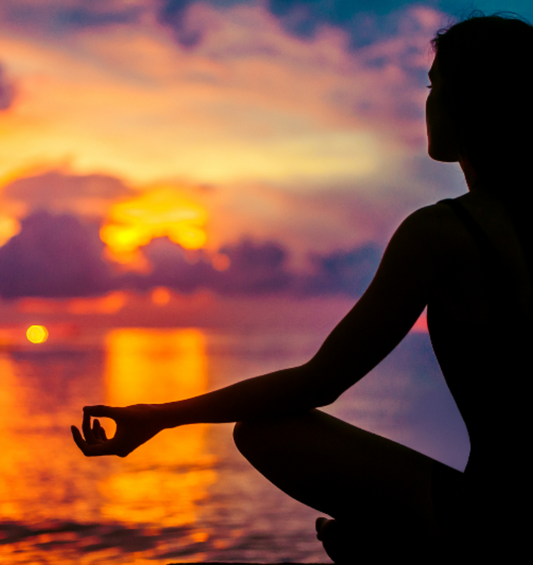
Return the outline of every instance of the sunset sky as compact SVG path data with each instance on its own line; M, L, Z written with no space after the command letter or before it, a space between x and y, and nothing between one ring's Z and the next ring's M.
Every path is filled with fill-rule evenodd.
M455 0L417 2L325 0L4 0L0 5L0 309L2 324L85 319L108 324L215 325L231 315L237 320L261 311L266 317L290 304L303 315L311 301L328 300L335 317L366 288L388 239L404 216L419 207L466 191L459 165L432 162L427 155L424 109L432 55L429 42L437 30L476 8L488 13L507 9L533 21L533 9L529 0L463 2Z

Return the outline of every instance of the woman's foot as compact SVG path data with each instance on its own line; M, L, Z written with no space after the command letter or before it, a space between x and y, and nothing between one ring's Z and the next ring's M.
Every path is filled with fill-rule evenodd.
M324 541L324 537L328 536L328 532L331 528L331 523L336 521L332 519L327 519L323 517L318 517L315 524L317 535L317 539L320 541Z
M322 542L324 549L329 557L337 564L351 563L353 560L350 555L353 550L351 537L348 531L341 527L336 520L318 517L315 524L317 535L317 539Z
M315 524L318 540L322 542L325 552L336 565L352 565L356 563L385 563L399 556L408 557L412 564L421 564L429 562L441 563L437 548L421 539L408 541L396 531L385 536L382 533L376 537L376 529L369 530L352 523L339 522L334 519L327 519L323 517L318 517Z

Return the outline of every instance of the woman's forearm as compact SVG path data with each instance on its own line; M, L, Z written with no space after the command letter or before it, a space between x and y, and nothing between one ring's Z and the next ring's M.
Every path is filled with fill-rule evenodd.
M329 400L320 391L320 387L313 383L321 381L313 375L311 366L307 364L302 366L278 371L273 373L245 380L221 389L196 397L180 401L157 405L163 427L167 428L196 423L221 423L280 416L329 404Z
M271 418L304 411L331 403L327 400L330 395L325 389L321 373L313 363L308 363L303 366L284 370L240 382L222 389L189 399L165 404L140 404L123 407L113 407L102 405L84 407L82 428L84 436L75 425L71 427L74 441L86 456L116 455L124 457L165 429L187 424L235 422L264 418ZM108 439L97 418L112 418L118 424L114 437Z

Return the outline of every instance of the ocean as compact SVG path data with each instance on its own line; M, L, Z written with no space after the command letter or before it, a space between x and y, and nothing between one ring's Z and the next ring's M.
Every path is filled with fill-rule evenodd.
M232 424L196 425L165 431L124 459L115 457L85 458L72 441L70 424L81 425L82 406L96 404L122 405L167 402L201 394L243 379L306 362L326 337L310 330L289 333L269 331L222 331L199 329L116 328L35 345L22 343L0 343L0 563L19 564L158 564L208 561L317 563L330 561L314 533L314 521L320 514L285 495L260 475L238 452L232 441ZM469 448L466 430L433 356L427 333L413 331L388 358L325 411L352 423L406 445L462 470L466 464ZM112 434L110 422L102 419L103 426Z

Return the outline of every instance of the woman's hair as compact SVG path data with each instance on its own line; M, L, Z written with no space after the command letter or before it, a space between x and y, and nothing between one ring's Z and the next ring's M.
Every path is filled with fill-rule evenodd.
M533 26L517 16L504 18L503 14L486 16L477 10L468 17L446 29L439 30L431 42L435 53L444 87L443 92L444 102L455 124L461 151L467 156L479 175L494 179L494 174L505 173L502 179L508 177L510 168L524 170L533 151Z
M533 212L533 172L530 165L533 155L533 26L515 14L507 12L486 16L481 11L475 11L465 19L437 32L431 43L443 83L443 102L454 124L461 154L468 158L483 184L500 198L511 214L518 230L533 272L533 230L530 216Z

